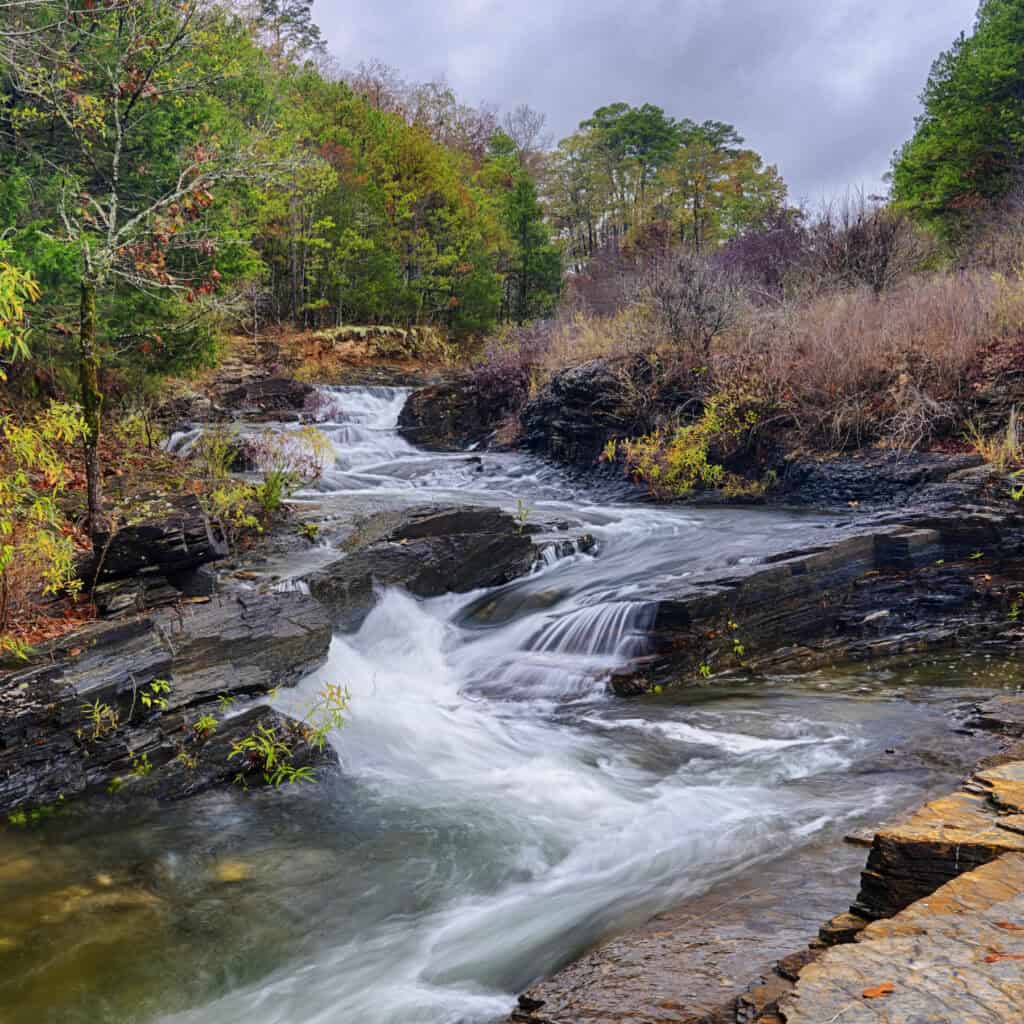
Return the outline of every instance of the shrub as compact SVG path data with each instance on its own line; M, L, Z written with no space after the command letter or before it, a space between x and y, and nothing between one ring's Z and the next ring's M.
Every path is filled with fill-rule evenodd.
M653 494L667 498L685 496L696 490L723 489L734 495L763 493L765 485L752 485L733 473L728 472L723 463L739 455L749 446L754 432L770 411L765 396L741 384L713 394L706 402L700 416L693 422L670 431L662 430L606 449L605 457L621 457L629 474L648 485Z
M26 612L30 603L41 596L76 592L82 587L74 568L75 547L71 539L71 527L58 503L72 477L61 448L81 439L85 425L77 407L53 402L48 409L26 422L19 422L9 415L0 417L0 648L24 657L27 648L11 632L16 618Z

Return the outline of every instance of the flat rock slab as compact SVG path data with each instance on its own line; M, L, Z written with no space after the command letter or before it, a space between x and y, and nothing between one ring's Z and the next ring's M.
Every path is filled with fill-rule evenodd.
M780 1000L780 1018L787 1024L822 1024L833 1021L843 1024L1013 1024L1024 1020L1024 853L1009 853L973 871L963 874L891 919L875 922L862 932L855 943L831 949L801 971L795 991Z
M446 508L430 506L382 513L365 519L346 542L346 555L306 577L311 593L333 611L340 625L356 629L373 605L375 586L398 586L421 598L502 585L529 572L540 554L527 529L508 514L495 508Z

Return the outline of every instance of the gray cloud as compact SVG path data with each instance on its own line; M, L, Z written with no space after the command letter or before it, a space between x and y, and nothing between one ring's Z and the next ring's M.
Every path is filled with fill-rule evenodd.
M815 202L854 186L877 191L894 149L909 136L931 60L972 23L978 0L631 0L520 0L516 4L484 0L350 0L341 4L318 0L314 11L336 59L345 68L375 57L398 68L407 79L426 80L443 74L465 102L488 101L508 110L523 101L546 113L557 138L565 135L598 106L615 101L656 103L677 117L731 121L767 161L778 164L794 198Z

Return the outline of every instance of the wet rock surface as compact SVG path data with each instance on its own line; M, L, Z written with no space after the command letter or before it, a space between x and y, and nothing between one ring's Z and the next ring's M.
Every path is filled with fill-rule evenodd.
M1007 1024L1024 1019L1024 854L1015 852L955 878L890 919L871 924L857 936L857 942L832 949L801 970L795 991L782 997L775 1019L790 1024L818 1024L839 1020L853 1024L968 1024Z
M798 458L787 461L780 483L780 495L789 503L818 507L841 506L853 502L865 505L906 505L926 498L939 499L945 495L941 485L970 482L972 478L967 473L984 465L981 457L974 454L952 455L937 453L902 452L870 450L861 455L822 459Z
M155 769L185 753L180 763L188 771L154 776L145 788L164 798L186 796L233 776L238 768L226 771L221 742L240 727L235 719L215 743L205 743L192 727L202 714L218 715L221 694L231 700L260 695L275 687L292 685L324 659L330 640L330 623L324 608L302 593L265 593L237 590L194 604L158 610L122 623L102 623L63 639L35 663L0 680L0 812L29 807L107 787L115 777L149 777L148 765Z
M339 623L350 629L360 624L374 602L374 585L399 586L422 598L501 585L530 571L539 553L528 531L510 515L494 508L446 508L428 506L394 512L384 512L361 521L345 544L346 553L341 558L305 578L312 594L330 608Z

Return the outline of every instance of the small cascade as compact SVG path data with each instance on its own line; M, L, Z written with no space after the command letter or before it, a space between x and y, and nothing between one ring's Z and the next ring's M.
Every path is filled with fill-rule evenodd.
M567 654L635 657L645 652L648 646L647 633L653 624L657 606L655 602L627 602L623 601L583 607L548 623L529 643L527 649L534 652Z

